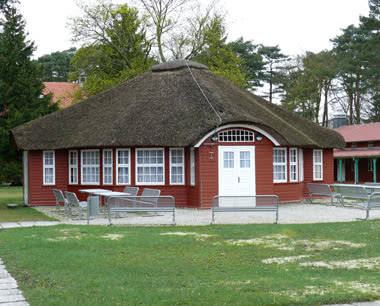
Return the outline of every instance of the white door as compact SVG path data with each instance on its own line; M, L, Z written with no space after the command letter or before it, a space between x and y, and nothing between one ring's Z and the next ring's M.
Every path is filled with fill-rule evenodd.
M219 206L248 206L255 205L254 199L238 198L240 196L252 196L256 195L255 172L255 146L219 146L219 196L233 196L237 198L225 199L219 202Z

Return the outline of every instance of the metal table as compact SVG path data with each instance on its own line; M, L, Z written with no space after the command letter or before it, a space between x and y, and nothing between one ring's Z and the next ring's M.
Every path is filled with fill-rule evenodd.
M123 197L132 195L130 193L122 192L118 192L110 190L102 189L83 189L78 191L82 193L87 193L90 195L98 196L100 197L104 197L105 201L104 206L106 209L107 205L107 199L111 197L119 197L117 196ZM89 206L91 205L88 202L88 210L87 215L89 220L90 212L90 211L94 211L94 208ZM103 210L103 214L107 212Z

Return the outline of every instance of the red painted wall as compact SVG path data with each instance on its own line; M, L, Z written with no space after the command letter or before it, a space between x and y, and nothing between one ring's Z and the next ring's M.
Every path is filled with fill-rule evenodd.
M55 150L55 159L56 165L55 169L56 184L53 186L43 186L43 156L42 151L29 151L29 204L34 205L50 205L55 204L55 199L51 190L55 188L65 190L67 190L68 182L68 158L66 150Z
M184 206L198 208L209 208L212 204L212 198L218 194L218 146L221 144L208 141L195 150L195 167L196 171L195 180L195 186L190 186L190 148L185 148L185 185L170 185L169 154L169 149L165 147L165 185L149 185L145 186L139 185L141 194L143 187L160 189L162 195L171 195L175 197L176 207ZM78 150L79 185L68 185L68 150L55 150L56 172L56 186L43 186L43 157L42 151L29 151L29 205L54 205L55 201L51 189L55 188L75 192L81 200L85 200L87 195L79 192L80 189L95 188L103 188L122 192L125 186L116 185L116 149L114 148L113 159L114 185L102 185L102 178L102 152L100 148L100 185L80 185L80 150ZM305 184L312 181L312 154L313 150L304 148L304 182L294 183L289 183L289 159L288 163L288 183L273 183L273 143L264 136L262 141L258 142L236 143L226 143L226 145L254 145L256 161L256 194L260 195L269 194L275 194L279 196L281 202L291 202L300 201L309 195ZM323 154L323 181L317 181L323 183L333 183L334 177L333 149L326 149ZM131 186L135 186L135 148L131 148ZM287 151L289 157L289 147Z

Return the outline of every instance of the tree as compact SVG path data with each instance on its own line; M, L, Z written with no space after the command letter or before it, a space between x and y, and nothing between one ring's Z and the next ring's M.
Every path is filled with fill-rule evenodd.
M174 59L190 59L199 55L203 50L205 46L206 33L210 27L213 19L217 16L223 15L217 6L218 0L213 0L205 7L201 5L201 1L187 0L135 0L135 3L139 4L143 12L147 17L150 25L149 31L158 59L162 62Z
M87 79L85 85L86 95L89 96L109 88L124 80L127 80L149 69L154 62L150 56L151 42L146 39L146 28L143 20L139 19L137 10L126 5L115 5L109 2L100 1L94 6L81 6L84 16L71 19L71 27L74 41L84 43L83 47L76 52L72 61L74 72L70 77L71 80L75 79L77 80L84 76Z
M22 178L22 167L20 159L20 153L14 150L10 144L9 135L9 130L16 126L52 112L58 109L56 105L50 105L50 96L42 96L43 85L41 81L41 72L38 65L30 59L34 50L34 43L27 40L25 32L25 23L15 6L8 5L3 9L4 19L0 24L3 30L0 34L0 165L2 180L20 183Z
M242 36L238 40L233 41L228 44L237 55L242 59L244 63L243 65L244 69L243 69L246 75L247 81L246 87L252 89L263 86L262 81L264 78L264 64L262 55L258 51L258 45L254 45L251 41L244 41Z
M338 74L342 88L346 94L348 102L349 124L357 123L361 123L361 115L363 107L362 103L363 97L367 91L367 85L364 78L365 72L365 46L366 38L365 32L361 28L351 25L344 29L343 28L343 33L332 40L334 44L334 52L338 61Z
M291 66L288 70L288 74L284 80L282 88L285 92L282 104L288 108L317 123L319 122L319 116L322 102L324 100L322 121L322 125L327 126L328 118L328 109L330 92L333 81L336 75L336 71L335 58L330 51L322 51L318 53L307 52L304 56L299 57L296 66Z
M371 122L380 122L380 0L369 0L369 9L370 7L369 17L360 17L360 27L366 36L365 42L363 48L364 68L364 77L367 84L367 92L369 103L368 117Z
M224 21L222 17L216 16L208 27L205 34L205 49L198 55L191 59L207 66L213 72L227 79L241 87L245 87L247 83L246 77L243 71L243 67L244 63L226 42L227 38L225 31Z
M42 79L45 82L68 82L69 80L70 67L70 63L75 53L76 48L71 48L64 51L59 51L46 55L44 55L38 58L37 61L42 67L43 72Z
M279 64L285 61L288 57L280 52L281 50L278 45L276 46L264 46L262 45L258 51L260 55L264 58L264 63L266 70L263 75L263 81L269 84L269 89L268 95L270 103L272 103L274 93L280 92L274 88L277 84L278 86L280 82Z
M152 21L154 27L154 31L153 31L157 46L160 59L162 62L166 62L166 57L164 53L165 43L165 36L178 25L179 15L179 11L185 6L190 3L190 0L139 0L139 1L145 10Z

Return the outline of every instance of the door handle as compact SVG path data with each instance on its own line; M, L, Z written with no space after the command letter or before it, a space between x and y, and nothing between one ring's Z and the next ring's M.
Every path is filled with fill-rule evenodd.
M240 183L240 175L238 178L238 183Z

